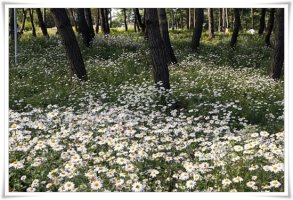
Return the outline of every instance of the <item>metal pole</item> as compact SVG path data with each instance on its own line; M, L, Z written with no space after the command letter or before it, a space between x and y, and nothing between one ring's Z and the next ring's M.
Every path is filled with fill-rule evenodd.
M15 64L17 64L17 38L18 40L17 35L17 30L18 32L17 27L17 23L16 14L16 10L14 7L14 38L15 52Z

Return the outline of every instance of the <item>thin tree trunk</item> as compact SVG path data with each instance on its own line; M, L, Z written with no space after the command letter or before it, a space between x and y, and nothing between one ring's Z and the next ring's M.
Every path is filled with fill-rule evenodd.
M77 76L80 80L85 81L87 80L87 76L86 71L80 49L74 33L69 19L66 13L66 9L56 9L52 8L51 11L54 17L55 23L60 34L66 53L68 59L71 67L72 72L77 75Z
M90 30L87 24L85 17L84 8L78 8L77 11L77 21L78 27L83 39L83 43L84 43L86 47L90 47L90 42L91 42L93 37L92 36L90 32Z
M191 29L191 10L192 9L188 8L188 29Z
M162 83L162 85L165 89L170 89L169 76L169 72L167 64L166 53L164 48L164 44L160 34L160 30L159 26L157 9L155 8L148 8L150 9L146 9L146 24L148 31L147 31L150 50L153 66L153 71L155 83L157 84L157 87L161 87L160 83Z
M222 21L223 27L223 31L225 32L227 31L225 31L227 27L226 22L226 12L224 7L222 10L222 17L223 23Z
M23 15L22 25L20 31L21 35L23 33L25 26L27 15L27 9L22 9Z
M43 19L45 26L46 24L46 8L44 8L43 11Z
M233 32L231 39L231 43L230 44L233 49L236 46L238 35L240 29L241 23L240 18L240 14L239 9L235 8L234 9L234 20L235 18Z
M158 10L160 26L160 31L162 39L163 40L167 55L168 61L167 59L167 63L172 63L176 64L177 62L177 60L174 53L173 49L171 45L168 28L167 22L167 18L165 10L165 8L159 8Z
M229 28L229 21L228 8L225 9L226 15L226 27Z
M191 48L192 46L192 51L197 52L200 42L200 40L202 33L204 18L204 9L202 8L197 8L196 11L196 21L195 25L192 39L192 43Z
M195 28L196 20L196 9L194 7L193 11L194 9L193 16L193 28Z
M276 80L280 79L281 77L284 59L284 8L277 8L276 10L275 29L275 48L273 53L272 68L272 78Z
M266 10L267 9L263 8L262 7L261 12L260 22L258 34L261 35L263 34L265 27L265 18Z
M13 8L9 8L9 34L12 40L14 40L14 10Z
M74 10L75 9L71 8L69 10L70 15L72 19L73 24L75 28L75 31L78 32L79 32L77 24L76 19L74 12Z
M251 8L251 15L252 25L252 29L254 29L254 10L255 9Z
M223 9L219 8L218 23L218 32L223 32L223 25L222 22L223 24L222 15L222 10Z
M188 31L190 28L190 10L188 7L186 10L186 24Z
M93 22L92 18L91 9L89 8L85 8L84 11L86 21L89 28L92 39L95 35L95 32L93 26Z
M99 33L99 29L100 19L100 9L97 9L96 23L95 31L97 35Z
M45 23L44 24L42 13L40 8L36 8L37 18L38 16L39 25L41 29L44 36L48 38L49 38L49 37Z
M270 10L270 14L267 27L267 32L265 38L265 43L267 47L270 47L271 45L270 38L274 25L274 20L275 8L271 8Z
M101 27L102 31L104 34L104 35L108 34L107 31L106 25L106 21L105 17L104 8L100 8L101 23Z
M208 24L209 32L209 38L212 39L215 37L214 32L214 21L213 8L208 8L208 20L209 26Z
M123 8L124 20L125 31L128 31L127 21L126 10L127 9Z
M142 32L144 33L145 31L145 25L142 21L141 16L139 12L139 9L138 8L134 8L134 12L136 16L137 22L139 26L140 27Z
M31 8L27 9L29 10L30 19L32 28L32 34L35 38L36 36L36 30L34 25L33 16L33 9L29 9Z
M112 11L111 7L108 11L110 19L109 20L110 24L109 22L109 27L112 28L112 12L110 11Z
M110 32L109 17L108 18L109 14L108 8L106 8L104 9L105 21L105 25L107 34L111 33Z

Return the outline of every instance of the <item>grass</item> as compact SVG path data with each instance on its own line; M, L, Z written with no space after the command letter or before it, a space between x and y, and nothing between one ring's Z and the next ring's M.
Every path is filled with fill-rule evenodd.
M126 33L120 30L113 30L110 36L106 37L99 35L95 37L91 48L86 48L78 37L89 80L82 84L72 75L59 37L50 29L50 40L42 37L32 38L27 31L20 39L19 63L15 65L11 56L9 74L10 140L10 185L14 191L69 191L73 190L82 191L136 191L234 191L283 191L284 186L282 165L283 161L284 95L284 84L282 80L277 82L270 79L270 66L272 49L265 47L262 37L241 33L235 50L229 47L230 34L217 33L215 39L209 41L207 33L203 34L199 53L194 54L190 52L191 31L170 31L173 48L179 62L169 67L171 91L156 89L153 82L151 60L147 44L142 35L132 32ZM103 187L96 189L92 184L99 180ZM232 179L238 176L243 177L242 185ZM35 175L29 176L30 170L36 170ZM125 184L118 185L121 178ZM95 174L91 179L87 173ZM125 163L118 159L126 159ZM68 167L71 162L74 167ZM74 188L69 187L74 182ZM9 52L13 51L12 45Z

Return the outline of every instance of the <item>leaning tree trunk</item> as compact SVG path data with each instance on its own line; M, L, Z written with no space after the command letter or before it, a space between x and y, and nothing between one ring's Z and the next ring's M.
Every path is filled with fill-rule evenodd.
M91 42L93 37L92 36L90 30L88 26L85 18L84 9L82 8L78 8L77 11L77 20L78 28L81 34L83 39L83 43L84 43L86 47L90 47L90 42Z
M137 22L138 25L143 33L145 32L145 25L142 21L141 16L139 12L139 9L138 8L134 8L134 12L136 16Z
M202 33L204 18L204 9L202 8L197 8L196 11L196 20L193 35L192 39L192 43L191 48L192 46L192 51L196 52L198 49L200 42L200 40Z
M25 26L27 15L27 9L22 9L23 15L22 25L20 31L21 35L23 33Z
M170 89L169 76L169 72L167 64L167 60L166 53L164 47L164 43L161 37L160 32L158 17L157 9L155 8L148 8L150 9L146 9L146 25L148 30L147 32L148 36L148 40L150 48L151 58L152 56L153 71L155 83L156 83L158 88L162 85L158 84L161 82L163 87L166 89Z
M95 33L93 28L93 24L91 12L90 8L86 8L84 9L85 17L86 21L89 28L92 39L95 35Z
M9 8L9 34L12 40L14 40L14 10L13 8Z
M265 38L265 43L267 47L270 47L271 46L270 39L271 34L274 26L274 20L275 8L271 8L270 10L270 14L267 27L267 32Z
M66 54L70 64L72 72L77 75L77 76L80 80L85 81L87 80L87 76L85 67L81 53L77 40L74 33L69 19L66 13L66 10L62 8L63 9L56 9L52 8L51 11L53 15L55 22L56 25L62 40L64 48L65 48Z
M46 26L43 20L43 16L41 11L40 8L36 8L37 18L38 16L39 25L41 29L44 36L48 38L49 38L49 37Z
M30 9L29 7L29 12L30 18L32 29L32 34L35 38L36 36L36 30L34 25L33 16L33 9Z
M208 24L209 34L209 38L212 39L215 37L214 32L214 21L213 8L208 8Z
M239 31L241 26L240 15L239 9L235 8L234 9L234 24L233 33L231 39L230 45L233 49L236 45Z
M280 79L282 71L284 59L284 9L282 8L277 8L276 11L275 31L275 48L273 53L272 68L272 78L276 80Z
M97 9L96 23L95 30L96 34L100 33L99 32L100 17L100 9Z
M125 31L128 31L127 21L126 10L124 7L123 9L124 21Z
M171 45L168 28L166 12L165 13L165 8L160 8L158 9L159 15L160 29L162 40L163 40L167 55L167 61L168 63L172 63L176 64L177 63L177 59L176 58L173 50Z
M263 34L265 27L265 19L266 9L264 8L261 9L261 14L259 28L258 34L261 35Z

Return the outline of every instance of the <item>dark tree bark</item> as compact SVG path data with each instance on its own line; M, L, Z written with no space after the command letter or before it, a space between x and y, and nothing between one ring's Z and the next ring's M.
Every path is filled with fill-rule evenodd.
M46 25L46 8L44 8L43 17L44 24Z
M134 8L134 12L136 16L137 22L138 25L143 33L145 32L145 25L142 21L141 16L139 12L139 9L138 8Z
M105 19L106 25L105 23L107 30L108 35L110 32L109 17L109 11L106 7L106 9L104 9Z
M107 11L109 18L109 28L112 28L112 11L111 13L112 9L111 8L109 9L107 9Z
M23 15L22 25L20 30L20 34L22 34L24 30L27 16L27 9L22 9Z
M14 10L13 8L9 8L9 34L12 40L14 40Z
M104 8L100 8L101 23L101 27L102 31L104 34L105 35L109 34L108 31L105 13L105 9Z
M233 49L236 45L239 31L241 26L240 15L239 9L235 8L234 9L234 24L233 33L231 39L230 45Z
M197 8L195 12L196 12L196 19L195 26L192 39L192 43L191 48L192 46L192 51L196 52L198 49L200 42L200 40L202 33L204 18L204 9L202 8Z
M90 32L90 30L88 26L86 21L84 12L84 8L78 8L77 11L77 22L78 28L81 34L83 39L83 43L84 43L86 47L90 47L90 42L91 42L93 37L92 36Z
M190 10L188 7L186 10L186 26L189 31L190 28Z
M148 30L147 32L148 36L148 40L152 59L153 67L154 80L158 87L160 87L159 81L160 82L161 82L163 87L166 89L170 89L169 76L169 72L167 64L166 53L164 47L164 43L160 35L160 31L158 17L157 9L155 8L148 8L150 9L146 9L146 25Z
M127 9L123 8L124 20L125 31L128 31L127 21L126 10Z
M71 67L72 72L77 75L77 76L81 81L85 81L87 80L87 76L86 71L80 49L74 33L69 19L66 13L66 9L56 9L52 8L51 11L53 15L55 22L56 25L61 37L66 53L68 59Z
M267 47L270 47L271 45L270 38L274 25L274 20L275 8L271 8L270 10L270 14L267 27L267 32L265 38L265 43Z
M95 32L94 31L92 17L90 8L86 8L84 9L85 17L86 21L89 28L92 39L95 35Z
M254 10L255 9L251 8L251 15L252 25L252 29L254 29Z
M261 9L261 14L259 28L258 34L261 35L263 34L265 27L265 19L266 9L264 8Z
M33 16L33 9L28 8L30 9L28 9L30 17L30 18L32 29L32 34L35 38L36 36L36 30L34 25Z
M214 32L214 21L213 8L208 8L208 24L209 34L209 38L212 39L215 37Z
M167 63L172 63L176 64L177 62L177 60L172 47L171 45L168 28L167 22L167 18L165 10L165 8L159 8L158 10L159 14L160 30L161 35L162 39L163 40L167 55Z
M282 8L277 8L276 10L275 29L275 48L273 53L272 68L272 78L276 80L280 79L281 77L284 59L284 9Z
M46 26L43 20L42 12L41 12L40 8L36 8L36 11L38 19L39 25L41 29L44 36L48 38L49 38L49 37Z
M97 9L96 23L95 31L97 35L99 33L99 29L100 19L100 9Z
M223 9L219 8L218 21L218 32L223 32L223 25L222 14L222 10Z

